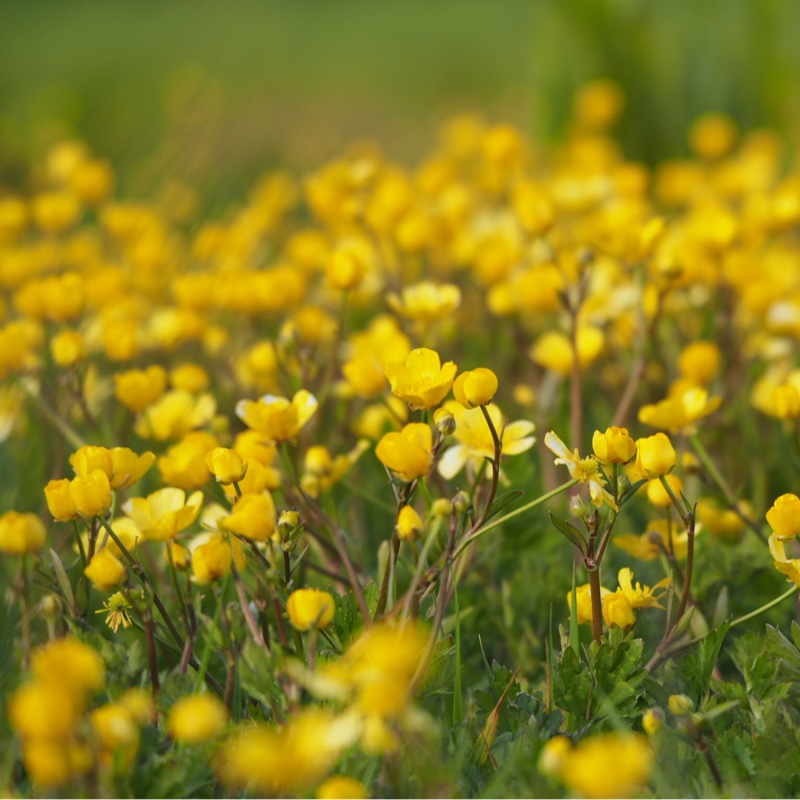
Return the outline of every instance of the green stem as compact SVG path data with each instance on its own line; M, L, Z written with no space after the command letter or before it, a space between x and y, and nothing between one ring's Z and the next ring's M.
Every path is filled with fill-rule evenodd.
M473 542L495 528L501 525L511 519L549 500L570 488L580 481L578 478L574 478L553 490L522 506L490 522L484 524L464 539L455 551L453 555L453 561Z
M796 593L800 589L800 585L795 585L778 597L755 610L743 616L736 619L730 623L730 627L735 627L763 613L782 602Z

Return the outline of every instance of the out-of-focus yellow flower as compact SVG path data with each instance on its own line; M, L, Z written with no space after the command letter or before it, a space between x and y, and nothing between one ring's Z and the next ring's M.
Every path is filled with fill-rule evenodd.
M556 737L565 740L544 763L540 759L540 769L558 778L578 796L588 798L629 798L640 792L650 779L654 760L653 752L644 735L612 732L590 736L571 749L567 737Z
M423 528L423 523L421 518L413 506L405 505L399 511L395 527L398 537L402 541L415 541L420 538Z
M49 481L44 490L48 507L53 517L58 521L68 521L77 517L77 510L70 491L70 479L56 479Z
M592 456L581 458L577 449L571 452L557 435L552 431L545 435L545 444L557 457L553 463L566 465L571 476L588 485L592 503L596 506L600 506L604 502L617 511L618 509L613 497L605 487L605 480L602 475L598 461Z
M775 568L787 577L793 583L800 585L800 559L787 557L785 547L785 542L774 533L769 538L768 542L770 553L774 561Z
M652 479L646 486L646 493L648 501L653 505L657 507L667 507L672 505L672 500L669 494L664 487L659 479ZM680 495L683 490L683 481L677 476L671 474L663 477L669 485L676 497L680 497Z
M529 356L533 361L543 367L566 377L571 373L573 361L573 346L568 336L558 331L548 331L540 336L530 349ZM601 330L593 326L584 325L579 327L577 334L577 345L578 361L582 370L588 367L601 353L605 339Z
M330 284L334 289L345 291L358 287L372 267L375 255L368 241L362 237L349 237L338 244L330 255L327 266L327 276Z
M113 474L113 461L111 453L107 448L87 445L80 448L69 457L69 462L78 477L84 477L89 476L96 469L102 470L106 475L110 479Z
M112 500L111 488L109 480L105 471L101 469L95 469L85 476L79 475L70 482L70 493L78 513L85 517L101 516L106 514L110 508Z
M705 341L697 341L689 344L682 351L678 359L678 369L683 376L699 386L709 383L718 373L721 361L721 353L716 343Z
M466 465L474 472L480 469L486 458L494 458L494 442L487 424L480 409L467 409L456 401L448 401L443 407L453 415L455 422L454 438L459 442L445 450L438 463L439 474L450 480ZM535 428L534 423L522 419L506 424L505 419L499 407L494 404L489 404L486 409L498 435L502 434L502 456L517 455L527 451L534 445L535 438L532 434Z
M156 491L145 498L131 498L123 504L122 511L135 521L145 539L160 541L166 541L172 538L179 532L190 526L197 518L203 503L203 496L201 491L195 492L187 498L184 491L176 488L168 487Z
M112 472L110 478L110 484L113 489L126 490L135 483L148 471L155 461L155 456L150 450L138 456L132 449L121 447L115 447L110 450L112 462Z
M767 408L765 410L772 416L779 419L791 419L800 416L800 393L794 385L788 383L775 386L772 389Z
M236 407L236 414L250 428L263 435L268 442L277 443L293 439L308 422L317 410L318 402L314 396L305 390L300 390L293 397L291 401L284 397L266 395L258 401L240 400Z
M191 552L174 539L166 541L165 548L165 558L168 563L171 555L172 562L177 570L186 570L190 566L191 556Z
M54 640L34 651L31 660L31 669L34 676L41 681L73 693L77 696L98 690L103 686L105 678L105 668L102 658L94 649L71 636Z
M246 474L248 466L246 461L235 451L227 448L216 447L205 454L205 463L209 470L215 477L218 483L225 484L230 484L241 481Z
M52 191L39 194L34 197L31 204L31 209L34 220L39 227L46 233L60 233L68 229L76 222L80 212L80 204L76 196L70 192L64 191Z
M335 602L333 596L327 592L312 588L294 590L287 600L287 610L291 624L299 631L306 631L312 628L322 629L328 626L333 619L335 611Z
M433 438L431 428L423 423L409 423L399 432L391 432L384 435L378 443L375 450L377 456L384 465L395 473L403 480L409 482L427 474L432 464L432 456Z
M667 475L671 472L676 463L676 453L668 437L660 432L652 436L638 439L636 443L637 449L637 455L634 469L636 473L643 477L652 479Z
M632 627L635 622L635 616L634 611L639 608L653 607L662 608L659 601L663 594L656 596L655 591L665 588L670 584L670 579L666 578L655 585L652 589L639 583L633 584L633 572L628 568L622 568L618 574L619 589L603 597L603 612L606 623L610 628L614 623L622 628Z
M311 496L316 498L323 492L329 491L338 481L342 479L358 460L370 447L369 441L365 439L360 439L352 450L344 454L339 454L334 458L325 446L313 446L307 450L304 460L304 470L301 480L301 485L304 491Z
M698 118L691 127L689 133L689 143L692 150L698 156L708 159L716 159L725 156L733 147L737 134L736 126L730 118L720 113L708 113Z
M457 285L451 284L436 284L430 281L425 281L405 287L399 296L391 291L387 296L387 302L390 308L401 316L423 323L430 323L443 319L452 314L461 302L461 292Z
M342 775L334 775L323 781L316 790L316 798L319 800L346 800L349 798L352 800L364 800L370 797L369 791L365 785L356 779Z
M664 721L664 712L659 708L651 708L646 710L642 716L642 726L645 732L650 736L655 735L663 725Z
M41 519L35 514L10 511L0 516L0 552L10 556L22 555L40 550L45 545L47 533L45 526Z
M227 724L229 716L227 709L223 702L215 696L206 693L182 697L171 707L167 719L167 731L173 740L186 744L201 744L217 737L224 729Z
M86 345L83 337L78 331L70 330L64 330L55 335L51 340L50 347L53 360L58 366L67 367L72 366L86 358Z
M165 484L189 491L202 488L211 478L211 474L205 462L205 455L219 445L216 437L206 431L192 431L184 436L178 443L170 447L165 454L158 458L158 466L162 480Z
M121 703L110 703L93 710L89 715L89 720L100 747L100 763L112 767L116 770L122 767L129 767L135 757L139 747L140 735L138 726L130 710Z
M196 395L180 390L172 390L162 395L158 400L148 406L140 415L135 428L137 435L162 441L178 439L195 429L208 424L213 418L216 411L216 401L210 393Z
M800 535L800 498L793 494L788 493L778 497L766 514L766 519L776 538L781 541L790 541Z
M33 680L19 687L12 695L8 704L8 715L11 726L18 736L38 740L42 739L53 741L64 740L69 738L83 708L84 698L82 694L76 694L68 687L41 680Z
M457 401L467 408L470 409L490 403L498 389L498 381L494 372L485 368L477 368L477 369L463 373L457 377L453 385L453 392Z
M52 790L65 786L72 778L86 774L91 768L93 761L91 752L87 746L74 740L56 740L36 737L24 740L22 746L22 760L29 777L39 789Z
M527 180L519 180L514 186L512 201L514 209L521 224L526 231L535 235L543 233L554 223L555 209L553 203L544 186L533 181Z
M591 623L593 619L590 584L586 584L576 587L576 596L577 620L579 624ZM571 614L572 604L572 591L567 591L567 605ZM611 591L601 586L601 598L605 597Z
M576 92L573 105L576 122L582 127L592 130L604 131L617 120L625 105L625 96L619 85L610 80L604 79L598 79L585 84Z
M385 365L385 373L390 383L393 394L406 402L413 409L426 409L438 405L450 391L458 369L454 362L447 362L442 366L438 352L425 348L410 351L404 363L393 362Z
M701 498L697 503L695 513L697 524L707 530L715 537L725 541L734 542L738 541L744 532L746 524L740 516L733 509L720 507L717 503L708 498ZM740 500L738 504L742 514L751 519L754 515L754 510L751 504L746 500Z
M219 534L210 535L202 544L192 549L191 563L193 572L193 579L196 583L205 584L223 577L230 572L232 560L231 545L225 537Z
M84 574L90 579L96 588L106 591L117 586L125 580L126 574L126 569L122 562L111 553L108 549L104 548L94 554L90 562L84 570Z
M194 394L198 394L208 388L210 381L208 373L204 368L195 363L187 362L177 366L170 371L169 378L171 384L174 389L185 391Z
M712 413L719 407L722 401L720 397L709 397L707 391L702 388L694 388L683 392L676 396L665 399L656 404L646 405L641 408L638 415L639 421L654 428L662 428L674 433L685 431L693 431L695 422Z
M132 607L122 592L116 592L108 597L102 608L94 612L97 614L107 614L105 622L108 627L116 634L121 624L124 629L130 627L132 623L128 612Z
M275 531L276 521L276 509L271 494L266 491L260 494L245 494L236 502L231 515L220 523L224 528L252 540L261 542L269 540Z
M627 429L613 426L606 429L605 434L595 430L592 440L592 445L595 456L602 464L624 464L631 460L636 450L636 444L629 434Z
M156 402L163 394L167 385L167 374L165 369L158 365L152 365L143 370L137 369L114 374L115 395L120 402L136 414Z

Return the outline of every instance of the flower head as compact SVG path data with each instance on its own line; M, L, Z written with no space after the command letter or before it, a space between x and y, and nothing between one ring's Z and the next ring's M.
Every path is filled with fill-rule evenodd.
M168 487L156 491L145 498L132 498L122 506L122 510L135 521L145 539L164 541L172 538L193 523L199 514L203 501L203 497L200 491L195 492L187 498L184 491L176 488Z
M335 608L335 602L333 596L327 592L312 588L296 589L289 597L287 601L287 609L291 623L298 631L305 631L315 628L321 629L327 627L333 619Z
M577 449L571 453L563 442L553 431L546 433L544 441L547 447L558 456L555 460L555 465L562 464L568 467L571 477L588 485L592 503L596 506L600 506L605 501L613 510L618 510L615 500L605 487L605 480L602 475L598 461L592 456L581 458Z
M453 386L453 390L456 400L464 406L470 409L490 403L498 388L498 381L494 372L484 367L460 374L456 379Z
M461 292L457 285L451 284L444 284L438 285L427 280L419 283L405 287L399 297L396 293L388 293L387 301L391 309L402 316L419 322L430 323L448 317L461 303Z
M384 435L376 447L376 455L385 466L396 473L403 480L409 482L427 474L432 464L432 456L433 438L431 428L423 423L409 423L399 432L391 432Z
M442 366L438 352L425 348L411 350L404 363L391 362L385 366L385 373L390 383L392 391L395 395L406 402L413 409L426 409L440 404L450 390L456 377L457 367L454 362L447 362Z
M643 586L638 582L633 585L633 572L628 568L622 568L618 574L619 589L603 597L603 612L606 623L609 627L614 624L624 628L632 627L635 622L635 616L634 611L639 608L653 607L662 608L659 601L664 594L656 595L657 590L666 588L670 583L670 578L665 578L653 587Z
M318 405L316 398L306 390L300 390L293 397L291 401L284 397L266 395L258 401L242 400L236 405L236 413L248 427L262 434L267 441L277 443L293 439L316 412Z
M131 606L122 592L116 592L108 597L102 608L94 612L97 614L107 613L105 623L116 634L121 624L124 629L130 627L132 623L128 612Z
M640 422L655 428L662 428L674 433L682 431L693 431L695 422L702 418L711 414L719 407L722 401L721 397L709 397L707 390L700 388L693 388L654 404L644 406L640 409L638 417Z
M766 519L776 538L781 541L790 541L800 535L800 498L793 494L788 493L778 497L766 514Z

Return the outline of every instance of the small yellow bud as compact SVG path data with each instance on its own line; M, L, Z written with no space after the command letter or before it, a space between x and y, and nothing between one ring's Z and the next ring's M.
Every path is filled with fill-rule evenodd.
M434 413L434 423L439 431L443 436L452 435L456 429L456 422L452 411L445 406L436 409Z
M651 736L658 732L658 731L662 726L665 718L662 710L658 707L649 709L642 715L642 726L645 732Z
M400 509L395 527L398 537L402 541L415 541L420 538L423 527L422 519L413 507L409 505L405 505Z
M494 372L485 368L480 368L463 373L457 377L453 385L453 392L456 400L467 408L471 408L488 404L493 398L498 388L498 381Z
M779 541L790 541L800 534L800 498L793 494L785 494L778 497L766 514L766 520Z
M694 708L694 704L688 696L681 694L674 695L671 695L668 700L668 707L671 713L676 716L686 716L690 714Z
M451 502L445 498L437 498L433 503L431 509L432 514L437 517L448 517L451 512Z

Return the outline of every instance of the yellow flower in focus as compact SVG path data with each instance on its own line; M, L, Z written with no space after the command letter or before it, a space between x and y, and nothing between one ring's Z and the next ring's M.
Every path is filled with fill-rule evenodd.
M245 494L236 502L231 515L220 523L225 529L238 534L254 541L263 542L271 538L275 531L276 521L276 508L271 494L266 491L260 494Z
M80 448L69 457L69 462L78 477L85 477L91 475L94 470L98 469L103 471L110 480L113 473L113 461L111 453L107 448L87 445Z
M155 461L155 456L150 450L138 456L132 449L121 447L115 447L110 450L112 462L112 472L110 478L110 484L113 489L125 490L135 483L148 471Z
M398 538L402 541L415 541L420 538L423 528L423 522L416 510L411 505L405 505L399 511L395 527Z
M163 395L167 385L167 374L164 368L158 365L152 365L143 370L137 369L114 374L115 395L120 402L133 412L138 413L154 403Z
M787 576L788 580L800 586L800 559L787 557L785 547L785 542L779 539L777 535L773 533L769 538L768 543L769 549L774 562L775 567L778 571Z
M494 457L494 443L488 426L480 409L467 409L457 401L449 401L442 407L452 414L455 421L454 437L458 443L445 450L438 462L438 471L444 478L451 479L467 465L472 472L477 473L486 459ZM494 404L488 404L486 410L498 434L502 436L502 456L517 455L527 451L534 445L535 438L532 434L535 429L534 423L526 420L519 420L506 424L505 419L499 407Z
M287 601L287 610L291 624L299 631L305 631L315 628L321 629L327 627L333 619L335 611L335 602L333 596L327 592L311 588L293 590Z
M674 449L667 435L660 432L652 436L636 440L637 454L634 468L636 473L644 478L654 479L669 474L675 466L677 457Z
M85 476L79 476L70 481L70 493L78 513L83 516L88 518L105 515L110 508L112 500L111 488L109 480L105 471L101 469L95 469Z
M117 592L109 596L102 608L94 612L97 614L107 614L105 621L106 625L116 634L121 624L124 629L130 627L132 623L128 612L132 607L122 592Z
M50 346L53 361L59 366L64 367L70 367L86 358L86 345L83 337L78 331L70 330L66 330L58 333L51 339Z
M541 366L565 377L571 375L573 360L573 348L569 337L558 331L549 331L539 337L529 351L529 356L533 361ZM580 326L577 333L577 345L578 361L581 369L585 369L600 355L605 341L603 333L600 329L593 326Z
M636 450L636 444L629 434L627 429L613 426L606 429L605 433L596 430L593 435L592 446L595 456L602 464L624 464L631 460Z
M457 401L469 409L485 405L491 402L498 388L498 381L494 372L485 368L479 368L474 370L463 373L457 377L453 385L453 392Z
M581 458L577 449L571 453L563 442L553 431L546 433L544 443L557 457L553 463L566 465L571 476L588 485L592 503L596 506L601 506L605 501L614 511L619 510L613 497L605 487L605 480L602 475L598 461L592 456Z
M235 451L227 448L216 447L205 454L205 463L209 470L215 477L218 483L225 484L231 484L241 481L245 476L248 466L246 461Z
M603 609L603 616L606 624L609 628L613 625L626 629L633 626L636 620L634 610L630 599L623 593L617 591L604 597L602 605Z
M646 486L646 493L648 501L653 505L657 507L667 507L672 505L672 499L664 487L659 479L651 479ZM663 477L676 497L680 497L683 487L683 481L677 476L671 474Z
M226 706L220 699L213 695L205 693L185 696L176 701L169 711L166 722L168 734L173 740L186 744L201 744L217 737L224 729L227 724L229 716Z
M52 516L58 521L68 521L77 517L77 510L70 491L70 479L56 479L49 481L44 490L48 507Z
M674 433L685 431L692 432L696 421L714 412L722 403L721 397L709 397L707 391L702 388L693 388L654 404L643 406L640 410L638 416L639 421L654 428L662 428Z
M293 439L307 423L317 410L318 403L315 397L305 390L300 390L293 397L291 401L286 398L269 395L262 397L259 401L241 400L236 406L236 414L251 429L263 435L268 442L277 443Z
M105 591L117 586L125 580L126 574L126 569L122 562L105 548L94 554L90 562L84 570L84 574L90 579L96 588Z
M413 409L427 409L438 405L450 391L458 369L454 362L447 362L442 366L438 352L425 348L411 350L404 363L393 362L385 365L385 373L390 383L393 394L406 402Z
M210 393L196 395L180 390L172 390L162 395L158 400L151 404L141 413L135 428L136 433L143 438L151 438L159 441L176 440L193 430L209 423L216 413L216 401Z
M419 283L405 287L400 296L392 292L387 295L387 302L390 308L398 314L409 319L423 323L431 323L445 318L454 312L461 303L461 292L457 285L451 284L435 284L429 281L424 281Z
M576 596L577 620L579 624L591 623L593 618L592 609L590 584L586 584L576 587ZM572 603L572 590L567 592L567 605L571 615ZM605 597L611 591L601 586L601 598Z
M323 781L316 790L316 799L321 800L364 800L370 797L370 793L365 785L356 779L342 775L334 775Z
M790 541L800 535L800 498L793 494L789 493L778 497L766 514L766 519L776 538L781 541Z
M655 607L662 608L659 602L663 594L656 596L655 591L665 588L670 584L670 578L665 578L653 587L643 586L638 582L633 585L633 572L628 568L622 568L618 574L619 589L603 597L603 611L606 624L610 627L615 624L622 628L632 627L635 622L635 616L634 611L639 608Z
M375 450L377 457L387 468L393 471L403 480L409 482L427 474L432 464L433 435L430 427L423 423L409 423L399 432L391 432L384 435L378 443Z
M10 511L0 516L0 552L10 556L22 555L38 551L45 545L47 534L45 526L41 519L35 514Z
M145 539L160 541L166 541L174 537L179 532L190 526L198 517L204 498L200 491L195 492L187 498L184 491L176 488L168 487L156 491L145 498L131 498L123 504L122 509L136 523Z

